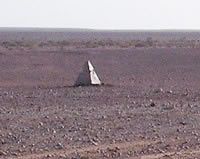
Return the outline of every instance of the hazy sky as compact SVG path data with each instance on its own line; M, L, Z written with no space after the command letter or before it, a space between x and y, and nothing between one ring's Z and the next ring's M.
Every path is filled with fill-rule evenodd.
M51 27L74 28L83 28L106 29L200 29L200 0L0 0L0 27Z

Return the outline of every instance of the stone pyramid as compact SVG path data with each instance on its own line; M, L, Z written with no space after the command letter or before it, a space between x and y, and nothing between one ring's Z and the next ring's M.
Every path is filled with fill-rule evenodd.
M101 85L102 83L97 75L93 66L90 61L87 61L84 65L82 71L79 75L74 85L77 86L82 86L97 85Z

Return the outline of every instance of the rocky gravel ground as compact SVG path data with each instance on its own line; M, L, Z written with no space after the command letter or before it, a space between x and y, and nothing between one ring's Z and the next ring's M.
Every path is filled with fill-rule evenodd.
M200 154L199 150L200 142L200 95L199 91L200 67L200 58L198 49L138 49L107 50L89 49L85 50L58 52L2 52L0 62L1 68L0 87L0 158L18 159L39 158L61 159L76 158L86 159L89 158L137 158L147 159L154 158L198 158ZM73 87L73 83L81 69L82 64L88 59L91 59L105 85L98 87Z
M200 130L199 117L200 112L199 97L197 94L184 96L182 94L178 94L160 89L147 94L134 93L133 88L127 88L111 86L103 86L101 87L58 88L52 89L26 89L22 90L14 89L6 90L1 90L0 95L0 100L1 104L0 111L0 133L1 157L13 158L29 154L37 154L59 150L91 146L96 146L104 144L116 144L116 147L109 151L109 148L102 152L96 153L99 158L112 156L112 151L114 151L114 156L117 155L122 158L126 156L138 156L168 152L177 152L188 149L197 150L200 144L200 139L199 128ZM130 147L130 152L122 151L120 154L120 143L133 143L139 141L149 141L149 144L138 147ZM79 158L83 155L75 152L64 157L74 157ZM117 145L119 143L119 147L116 151ZM90 155L94 157L94 154L88 154Z

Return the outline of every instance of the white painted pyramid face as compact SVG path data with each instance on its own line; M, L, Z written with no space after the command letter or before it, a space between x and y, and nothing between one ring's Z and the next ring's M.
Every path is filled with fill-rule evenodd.
M95 70L90 61L88 61L84 64L82 72L80 73L76 82L75 83L76 86L87 85L100 85L102 84L100 80L95 71Z
M91 84L97 85L101 85L101 82L95 71L93 66L92 65L90 61L88 61L88 63L90 74Z

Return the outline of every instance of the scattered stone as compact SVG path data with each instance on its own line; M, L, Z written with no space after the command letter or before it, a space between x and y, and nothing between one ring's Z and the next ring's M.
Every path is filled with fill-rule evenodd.
M6 96L10 93L7 92L2 93L5 95L3 96Z
M48 158L54 157L54 155L50 154L46 155L47 159Z
M16 156L18 156L18 153L14 152L11 152L11 155Z
M98 144L97 140L95 139L90 139L90 141L93 145L97 146Z
M153 102L151 102L150 105L151 107L155 107L157 105Z
M0 151L0 156L6 156L6 152L2 151Z
M58 149L62 149L63 147L64 146L60 143L58 143L55 148Z
M67 156L64 154L58 156L61 158L65 158Z
M162 93L163 91L163 89L161 88L157 89L156 90L155 88L154 93Z
M166 92L169 94L172 94L173 92L174 91L170 90Z
M53 130L53 134L56 134L56 130Z
M113 148L109 148L108 146L107 151L112 152L116 152L118 151L114 148L113 150Z
M183 122L180 122L181 125L186 125L188 123L181 121Z

